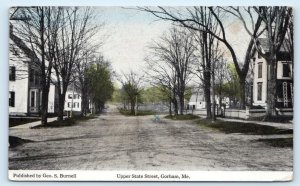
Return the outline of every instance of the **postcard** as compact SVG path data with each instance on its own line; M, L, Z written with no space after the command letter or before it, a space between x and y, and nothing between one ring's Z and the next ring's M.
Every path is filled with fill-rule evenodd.
M17 6L9 8L9 166L8 171L10 180L17 181L163 181L293 181L293 154L294 42L293 8L288 6L215 7L199 6L171 6L111 7L99 6L89 7L29 6Z

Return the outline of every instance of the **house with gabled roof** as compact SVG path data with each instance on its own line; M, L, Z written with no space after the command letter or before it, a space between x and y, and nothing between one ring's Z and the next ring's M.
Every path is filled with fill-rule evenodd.
M277 72L276 70L277 84L276 82L277 89L276 108L293 108L293 63L291 53L288 46L288 42L285 40L276 56L277 60ZM258 53L255 48L252 57L252 61L254 66L253 81L253 106L259 106L266 107L267 97L267 87L269 82L268 73L269 66L264 58ZM268 42L266 38L260 38L256 41L258 42L258 48L259 46L264 54L269 52Z
M40 111L42 91L41 92L39 69L37 65L29 58L25 55L21 49L16 46L12 40L10 40L9 65L9 116L26 116L39 115ZM51 83L49 92L48 109L48 113L55 113L57 108L56 104L56 100L55 85Z

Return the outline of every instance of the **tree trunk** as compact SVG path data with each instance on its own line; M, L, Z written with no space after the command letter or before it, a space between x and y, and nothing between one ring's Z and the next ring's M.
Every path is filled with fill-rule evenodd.
M207 118L210 119L212 118L211 107L211 101L210 86L211 88L210 83L210 74L209 72L205 72L204 77L205 78L204 81L204 93L206 105Z
M47 125L48 111L48 107L49 89L46 88L48 87L43 86L42 89L42 93L41 108L41 124L43 125Z
M133 99L131 102L131 106L130 104L131 108L131 114L134 115L135 113L135 101Z
M41 119L41 123L42 125L46 125L47 124L48 110L48 106L49 88L50 84L51 83L47 84L47 79L49 83L50 81L50 75L48 79L45 71L46 66L45 65L45 40L44 35L45 31L44 18L44 8L41 8L40 29L40 37L41 47L40 45L41 53L41 62L42 62L41 66L41 70L42 88L42 92Z
M221 112L221 117L223 115L222 110L222 103L223 105L222 101L223 97L222 96L222 92L220 87L219 98L219 109Z
M84 116L86 116L87 110L86 106L87 104L87 98L84 88L82 88L81 91L81 97L82 95L81 100L81 114L82 118Z
M240 109L245 109L245 100L246 102L245 93L245 81L246 77L242 76L241 75L239 81L241 94L240 97L241 95L240 100Z
M205 94L204 92L205 96L206 108L207 115L206 118L209 119L211 119L212 115L211 110L211 103L210 94L210 90L207 90L207 88L204 90Z
M216 108L215 95L215 81L214 72L210 73L212 74L212 121L215 121L216 119L216 112L215 114L216 109L215 106ZM213 68L212 68L214 71L214 65L213 63Z
M58 108L58 115L57 119L58 121L62 121L63 119L63 106L62 106L64 102L64 101L59 94Z
M182 91L179 96L179 105L180 103L179 107L180 105L180 109L179 112L180 110L180 115L183 115L184 111L184 94L182 94Z
M277 62L275 54L274 56L269 62L268 76L267 93L267 98L266 113L266 117L263 119L268 119L274 116L277 116L276 107L276 97L277 93L276 88L277 82L276 84L277 68Z
M177 117L178 113L178 106L177 99L175 98L173 99L174 111L174 115L176 115Z
M58 115L57 119L58 121L62 121L64 116L64 109L65 97L66 93L64 90L63 93L59 95L59 100L58 111Z

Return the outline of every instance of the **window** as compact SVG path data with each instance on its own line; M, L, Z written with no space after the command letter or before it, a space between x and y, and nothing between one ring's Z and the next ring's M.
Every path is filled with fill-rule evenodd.
M71 99L72 99L72 94L68 94L68 98Z
M283 63L282 66L283 67L282 70L282 77L291 77L290 65L287 63Z
M68 108L71 108L71 102L68 102Z
M15 107L15 92L14 91L10 91L9 94L9 106L11 107Z
M29 80L30 82L34 82L34 70L32 69L30 69L29 76Z
M35 107L35 91L31 91L31 101L30 105L31 107Z
M79 103L78 102L74 102L73 107L75 108L79 108Z
M258 63L258 78L262 78L262 63Z
M15 81L16 77L16 68L14 66L10 66L9 69L9 80L11 81Z
M262 100L262 83L260 82L261 83L257 83L257 100L260 101Z
M35 83L34 81L35 85L39 85L39 73L36 71L34 71L34 77Z

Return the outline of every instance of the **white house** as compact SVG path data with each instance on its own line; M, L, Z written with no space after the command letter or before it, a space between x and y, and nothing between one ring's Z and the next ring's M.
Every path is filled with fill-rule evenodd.
M73 86L69 86L69 87L66 93L65 101L64 110L67 111L81 112L81 95L79 91L75 89L73 89Z
M205 107L206 103L205 101L204 94L201 92L194 92L191 97L188 103L188 104L191 110L192 109L203 109L207 107Z
M42 90L40 84L40 70L38 66L31 59L27 57L21 49L16 46L12 40L10 40L9 65L9 116L36 116L40 114L41 101L42 95ZM70 85L66 94L65 100L64 111L68 111L81 112L81 95L79 90L73 89L73 85ZM53 114L57 113L57 106L58 102L57 97L57 91L55 83L56 79L54 73L51 78L53 83L50 85L48 103L48 113Z
M204 94L201 90L199 91L194 91L188 103L189 107L189 109L195 109L193 110L200 109L205 109L206 107L206 103ZM229 106L229 99L228 97L224 97L222 100L222 104L225 104L227 109ZM219 96L216 95L215 98L215 102L218 106L220 103ZM211 95L211 100L212 102L213 98Z
M290 54L288 50L287 44L288 43L284 42L277 56L277 97L276 108L289 108L293 107L293 67ZM259 106L266 107L268 79L267 76L268 69L268 65L265 59L259 55L259 54L256 50L253 54L252 58L254 66L253 89L253 106ZM258 39L259 45L262 49L264 53L268 53L268 44L265 38Z
M14 45L13 41L10 41L9 66L9 115L21 115L25 116L28 115L35 115L39 114L41 103L41 90L40 83L39 68L27 57L24 54L19 48ZM55 113L55 85L51 85L49 92L48 113Z

